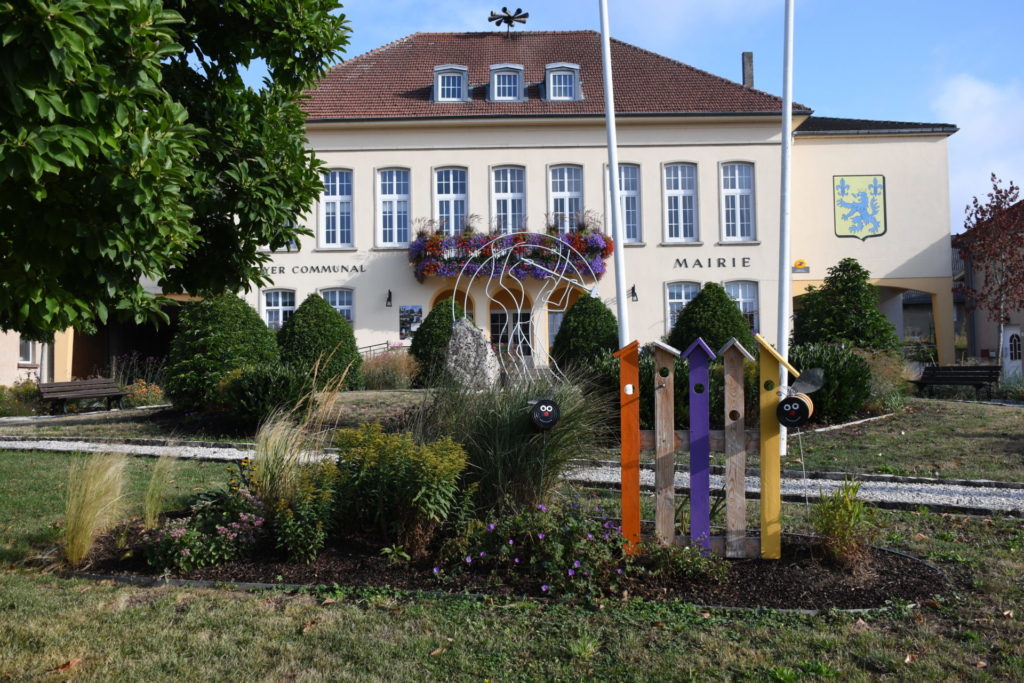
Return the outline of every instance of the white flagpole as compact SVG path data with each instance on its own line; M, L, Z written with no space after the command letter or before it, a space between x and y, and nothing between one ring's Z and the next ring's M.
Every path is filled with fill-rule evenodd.
M618 176L617 141L611 62L607 0L599 0L601 23L601 37L608 157L608 185L610 189L611 205L612 236L614 241L613 259L615 270L616 299L619 337L619 348L623 348L631 341L628 329L628 317L621 210Z
M792 300L791 285L790 215L791 201L792 111L793 37L794 17L794 0L785 0L784 60L781 144L779 260L779 291L777 327L778 331L777 348L782 358L788 360L790 320L790 312ZM782 455L787 454L786 430L783 426L780 430ZM788 374L784 366L780 365L780 382L784 387L788 381Z

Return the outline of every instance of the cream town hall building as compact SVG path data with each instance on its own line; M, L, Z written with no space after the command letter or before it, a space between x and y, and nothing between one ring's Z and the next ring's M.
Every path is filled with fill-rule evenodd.
M608 233L607 159L599 33L588 31L540 32L416 33L333 67L306 99L308 145L326 165L323 194L303 221L311 232L289 251L273 253L267 269L274 285L245 296L270 327L278 327L309 294L318 293L353 323L359 346L405 343L435 302L452 294L455 281L446 270L417 278L408 256L421 228L457 237L468 224L478 232L570 232L581 217ZM645 342L665 336L678 312L707 282L721 282L758 332L775 341L778 281L781 99L753 88L750 75L737 83L614 39L611 43L618 130L621 197L631 336ZM843 257L857 258L880 288L879 307L901 331L903 291L929 292L940 363L953 361L953 318L946 140L956 126L816 117L808 107L794 105L792 233L792 292L797 297ZM547 347L564 313L565 301L521 316L485 295L479 278L457 293L496 344L528 338L535 347ZM597 293L615 311L613 266L610 257ZM21 372L46 351L19 346ZM57 358L52 367L69 368L71 363ZM524 301L536 292L527 279ZM12 352L18 337L6 335Z

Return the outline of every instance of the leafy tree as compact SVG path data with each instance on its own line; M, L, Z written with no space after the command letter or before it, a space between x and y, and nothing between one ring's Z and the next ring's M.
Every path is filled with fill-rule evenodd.
M703 338L706 344L713 350L721 348L729 339L734 337L747 349L751 351L755 350L755 344L748 321L741 311L737 304L719 283L709 282L703 286L698 294L686 305L677 318L668 336L668 343L681 351L685 351L698 337Z
M446 364L448 344L451 338L452 330L455 320L464 316L464 310L459 302L454 302L454 316L453 312L453 299L449 297L440 301L432 308L415 333L408 352L416 359L418 365L417 384L421 386L428 386L439 380L443 374Z
M801 298L801 305L794 313L793 328L791 339L793 345L846 341L859 348L882 350L894 350L900 346L894 327L878 308L877 288L869 282L870 273L853 258L845 258L828 270L824 283L820 288L810 286Z
M598 297L584 295L579 297L566 314L553 343L551 353L553 360L560 366L566 367L572 365L583 367L593 367L618 349L618 326L616 318L611 311Z
M308 373L316 369L319 386L325 386L346 372L344 386L351 389L361 385L360 373L361 361L351 324L318 294L310 294L281 327L277 334L277 341L280 348L282 361Z
M993 173L991 179L993 187L984 204L976 197L966 209L965 232L954 240L972 275L963 288L970 305L987 311L989 319L999 324L999 339L1003 339L1003 329L1010 312L1024 309L1024 202L1019 200L1019 188L1011 180L1005 188ZM1002 343L999 347L999 362L1002 363Z
M188 409L208 407L215 403L221 381L237 370L250 366L278 362L279 355L273 334L252 307L233 294L226 294L186 305L181 315L178 329L171 342L165 390L168 396L176 406Z
M137 320L167 318L159 309L166 301L146 291L140 278L159 282L166 291L205 294L263 285L261 244L280 248L298 235L293 219L308 209L320 189L319 166L306 146L299 98L347 42L347 25L334 0L153 1L149 0L28 0L0 5L0 197L0 249L4 254L0 274L6 296L0 299L0 327L43 339L70 326L90 332L112 314ZM270 75L260 92L245 87L238 69L263 59Z

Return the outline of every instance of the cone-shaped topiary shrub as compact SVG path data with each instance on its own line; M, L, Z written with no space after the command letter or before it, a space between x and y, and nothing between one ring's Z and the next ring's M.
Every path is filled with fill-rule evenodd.
M444 375L448 344L451 338L453 324L455 320L464 316L463 307L456 301L453 314L453 298L447 298L438 302L427 315L414 335L409 352L416 360L418 364L416 384L420 386L429 386L437 382Z
M893 325L878 308L877 288L869 282L870 273L853 258L845 258L836 265L828 269L822 288L809 287L807 292L798 299L800 306L794 313L792 339L792 345L820 343L850 342L854 347L878 350L896 350L899 346L899 340Z
M563 368L571 366L591 368L618 349L618 327L616 318L609 308L597 297L582 295L567 312L552 345L551 356L558 365Z
M669 334L668 343L683 352L700 336L711 349L717 351L733 336L749 351L754 351L755 343L747 319L721 285L709 281L679 315Z
M343 386L351 390L361 386L361 361L351 324L318 294L310 294L278 331L277 338L282 361L301 371L312 372L315 367L319 388L334 382L347 370Z
M237 296L228 293L185 306L180 318L178 330L172 339L167 368L166 394L177 407L191 409L210 407L216 398L219 383L224 376L242 367L278 361L279 353L272 333L253 308Z

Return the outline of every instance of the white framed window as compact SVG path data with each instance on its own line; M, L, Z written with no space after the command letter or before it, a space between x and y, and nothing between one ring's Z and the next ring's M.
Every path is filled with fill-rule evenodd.
M701 287L699 283L693 282L675 282L667 284L667 294L666 298L667 304L667 330L671 330L675 323L679 315L685 307L699 292Z
M324 248L353 247L352 212L352 172L348 170L331 170L323 174L324 189L320 205L319 247Z
M669 164L664 167L664 196L666 234L664 239L668 242L698 242L697 205L697 176L695 164Z
M579 77L579 65L568 63L554 63L546 65L545 73L545 85L546 99L550 101L565 100L571 101L581 99L581 93Z
M636 165L625 164L619 166L619 181L620 201L622 209L622 214L624 241L628 243L637 243L642 241L640 202L640 168Z
M523 101L524 86L522 65L514 64L500 64L490 66L490 100L495 101Z
M323 290L320 294L328 304L351 323L354 321L353 291L350 289L339 288Z
M734 281L725 283L724 287L728 295L735 301L746 318L752 331L759 332L758 295L758 286L756 281Z
M582 196L582 169L578 166L555 166L550 169L550 179L549 190L550 204L549 209L551 220L557 227L559 233L565 233L572 228L583 211Z
M723 232L723 241L751 241L756 239L754 179L754 165L750 163L737 163L725 163L721 167L721 181Z
M444 168L435 170L435 218L439 231L449 235L455 235L461 233L466 226L467 206L467 170L462 168Z
M490 314L491 343L502 356L532 355L531 340L532 335L531 324L531 312L519 310L492 309Z
M492 170L492 213L495 231L502 233L516 232L525 229L525 170L520 167L499 167Z
M378 244L382 246L407 246L410 240L410 210L409 203L410 172L405 169L384 169L378 171Z
M19 337L19 364L36 364L37 362L35 352L35 343L32 341L23 337Z
M468 68L462 65L448 64L435 67L434 100L440 102L455 102L468 101Z
M290 318L295 309L295 292L291 290L271 290L264 292L264 320L270 329L280 329L281 325Z

